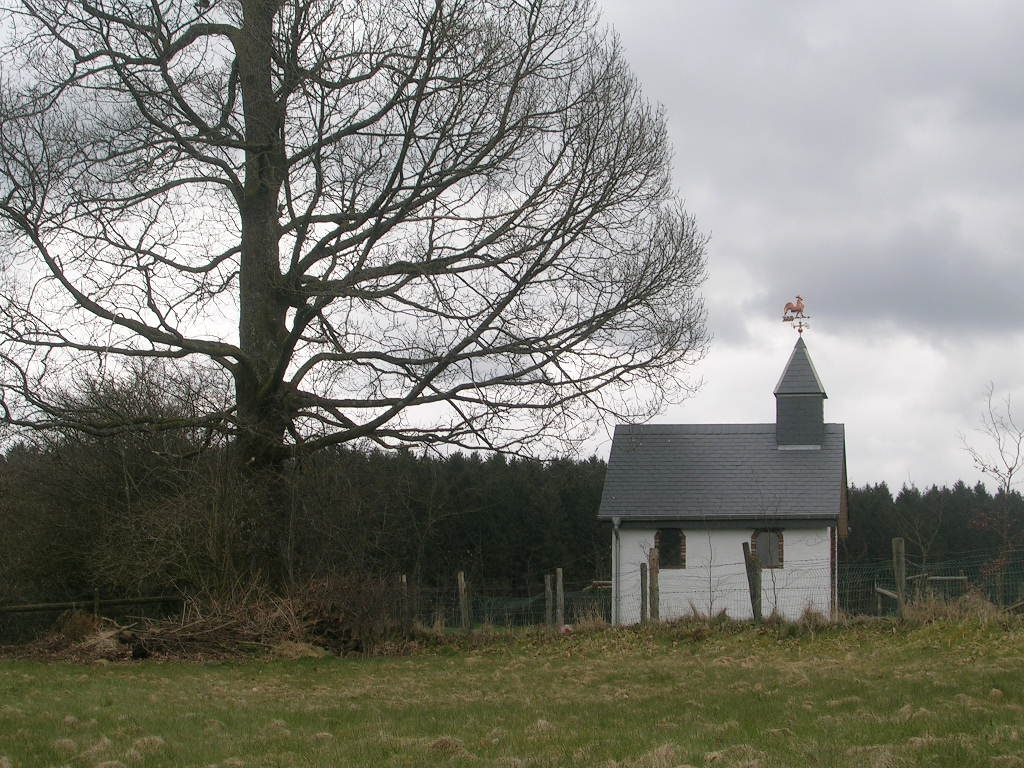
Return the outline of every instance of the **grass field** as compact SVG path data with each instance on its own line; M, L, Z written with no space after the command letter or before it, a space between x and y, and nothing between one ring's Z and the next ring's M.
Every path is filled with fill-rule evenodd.
M341 658L203 663L153 661L97 665L0 660L0 768L162 766L272 767L323 766L670 766L1024 766L1024 621L988 618L902 626L882 621L824 628L688 623L636 629L599 629L560 636L538 632L450 642L394 658Z

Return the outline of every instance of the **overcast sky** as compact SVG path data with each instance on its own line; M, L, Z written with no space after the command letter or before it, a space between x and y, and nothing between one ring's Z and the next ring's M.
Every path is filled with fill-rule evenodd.
M1000 398L1011 393L1024 421L1024 4L1017 0L815 2L811 0L599 0L649 98L664 105L675 147L675 179L688 208L711 238L706 299L714 339L709 356L694 372L705 381L696 397L668 410L658 421L678 423L773 421L773 390L797 336L781 319L782 306L796 294L805 296L811 327L804 339L828 395L825 420L846 423L848 476L855 485L886 481L894 492L906 483L923 487L979 479L959 441L961 432L981 447L985 441L974 433L990 381Z

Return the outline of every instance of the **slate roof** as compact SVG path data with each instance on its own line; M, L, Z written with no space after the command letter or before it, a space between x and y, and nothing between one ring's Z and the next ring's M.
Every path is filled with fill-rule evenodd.
M840 519L845 485L845 457L844 424L825 424L824 442L820 450L778 450L775 424L705 424L701 425L620 425L615 429L599 513L601 520L618 516L624 520L667 519L690 521L785 519Z
M802 335L798 340L776 387L774 391L776 395L797 394L818 394L827 398L826 394L807 351Z

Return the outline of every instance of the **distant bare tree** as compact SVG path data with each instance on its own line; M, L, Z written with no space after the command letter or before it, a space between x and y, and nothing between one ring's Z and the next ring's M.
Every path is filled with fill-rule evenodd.
M981 510L973 521L978 527L992 531L999 538L1001 549L1001 558L1005 558L1011 550L1024 541L1024 522L1016 512L1011 496L1020 480L1020 475L1024 470L1024 424L1020 424L1014 416L1012 399L1009 394L1000 402L996 403L994 384L990 383L986 395L986 408L982 413L977 431L983 439L984 447L979 447L969 442L966 436L961 435L961 442L978 470L996 482L997 490L990 509Z
M441 443L515 451L543 440L571 446L603 417L642 418L688 390L679 368L703 353L707 340L698 288L704 277L705 240L672 191L665 119L644 100L612 37L598 28L589 0L83 0L1 0L0 231L5 272L0 289L0 403L6 423L24 427L53 426L66 417L52 396L74 375L118 377L130 358L165 358L169 365L210 362L234 391L227 406L215 402L194 421L232 436L241 466L274 468L289 456L365 438L386 446ZM103 431L139 426L114 414L77 414L79 428Z
M1001 403L994 402L995 393L994 384L990 383L986 395L986 408L980 417L980 425L977 429L987 445L981 449L971 444L962 434L961 441L976 469L996 481L998 491L1008 495L1019 481L1018 475L1024 470L1024 424L1019 424L1014 416L1011 396L1007 395Z

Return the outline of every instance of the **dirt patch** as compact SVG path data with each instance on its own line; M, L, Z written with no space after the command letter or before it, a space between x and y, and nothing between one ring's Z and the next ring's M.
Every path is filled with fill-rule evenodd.
M291 660L305 658L322 658L331 655L329 651L319 646L304 642L284 641L271 646L271 654L277 658Z
M704 764L732 768L762 768L767 757L766 753L748 744L731 745L721 750L709 752L704 755Z
M467 758L472 756L466 749L463 743L458 739L445 736L435 739L429 746L429 751L450 757L454 757Z

